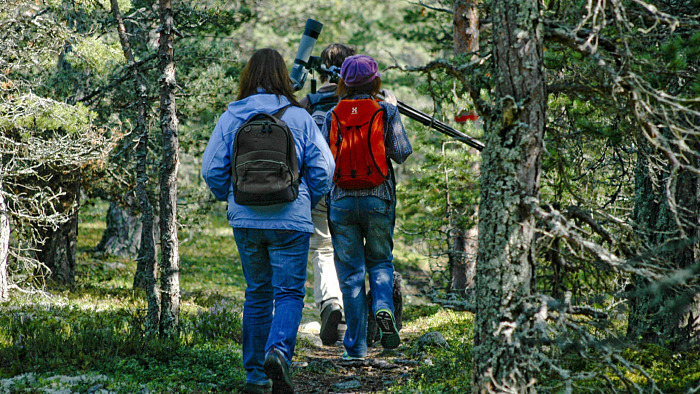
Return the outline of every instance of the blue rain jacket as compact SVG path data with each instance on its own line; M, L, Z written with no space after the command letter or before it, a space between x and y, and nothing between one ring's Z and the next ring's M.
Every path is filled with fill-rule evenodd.
M227 220L233 228L273 229L292 230L313 233L314 229L311 217L311 209L330 191L335 164L329 147L314 121L305 109L293 106L287 109L282 118L288 125L294 136L296 151L299 162L299 168L304 170L297 199L290 203L261 206L244 206L235 204L231 179L231 161L235 134L239 126L254 115L262 112L273 114L290 103L286 97L263 93L259 93L229 104L227 111L222 114L211 136L203 156L202 175L208 186L218 200L228 202Z

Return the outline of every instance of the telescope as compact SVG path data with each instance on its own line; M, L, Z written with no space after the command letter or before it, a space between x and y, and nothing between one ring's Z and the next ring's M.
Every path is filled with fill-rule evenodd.
M302 36L290 75L293 85L294 90L297 91L302 89L306 79L309 69L309 60L317 39L321 32L323 24L312 19L307 19L304 32Z

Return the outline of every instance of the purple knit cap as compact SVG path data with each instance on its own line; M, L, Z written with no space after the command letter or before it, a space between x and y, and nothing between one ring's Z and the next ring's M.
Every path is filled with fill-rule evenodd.
M346 58L342 65L340 75L346 85L351 87L363 85L372 81L380 75L376 61L372 57L365 55L354 55Z

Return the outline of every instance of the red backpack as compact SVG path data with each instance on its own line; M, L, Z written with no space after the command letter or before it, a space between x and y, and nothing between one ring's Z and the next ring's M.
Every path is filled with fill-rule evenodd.
M336 163L336 168L333 180L338 187L345 189L362 189L376 187L389 178L389 169L385 151L383 119L384 109L373 99L361 99L359 100L341 100L333 110L333 119L330 132L330 147Z

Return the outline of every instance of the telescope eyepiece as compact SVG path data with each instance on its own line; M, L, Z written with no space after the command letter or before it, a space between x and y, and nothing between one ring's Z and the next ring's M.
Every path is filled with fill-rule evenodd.
M312 38L317 39L319 36L322 30L323 24L319 22L312 19L308 19L306 23L305 28L303 35L306 35Z

